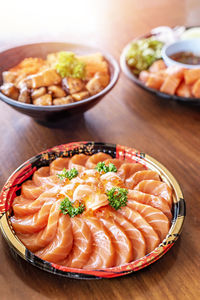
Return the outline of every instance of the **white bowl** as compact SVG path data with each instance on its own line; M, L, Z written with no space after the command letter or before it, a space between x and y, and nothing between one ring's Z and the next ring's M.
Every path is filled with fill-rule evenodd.
M183 68L193 69L200 68L200 64L196 65L184 64L176 61L170 58L170 56L176 53L181 52L191 52L196 55L200 56L200 38L194 38L196 39L191 39L178 41L169 45L169 44L164 46L162 50L162 57L166 65L169 66L174 65L179 66Z

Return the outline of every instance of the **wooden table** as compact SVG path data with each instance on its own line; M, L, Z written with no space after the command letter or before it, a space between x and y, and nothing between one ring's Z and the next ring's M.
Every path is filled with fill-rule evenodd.
M200 299L200 221L200 201L199 197L200 189L200 161L199 157L200 141L200 107L179 103L158 98L146 92L135 85L122 74L114 89L95 107L83 115L78 115L59 122L42 125L30 118L15 111L4 103L0 102L0 135L1 139L0 148L0 186L2 187L9 175L23 162L37 153L52 146L73 141L86 140L103 141L131 146L149 154L165 165L173 174L180 184L184 194L187 205L187 215L182 234L174 247L161 259L147 268L129 276L109 280L83 281L57 277L42 271L11 255L6 242L0 236L0 296L1 300L42 299L149 299ZM164 25L174 26L179 24L194 25L199 23L199 1L184 1L174 0L152 1L145 0L141 1L132 0L92 1L87 0L76 4L62 0L61 7L48 6L49 12L41 11L47 4L41 4L38 17L34 17L38 9L35 5L30 12L26 6L15 15L16 3L9 13L9 17L14 20L13 25L3 26L5 15L0 21L1 28L5 28L0 40L2 49L17 44L28 41L65 40L72 42L87 43L105 50L111 53L119 60L121 50L126 43L133 38L147 32L153 27ZM3 11L5 12L9 5L6 1ZM54 18L53 25L49 18Z

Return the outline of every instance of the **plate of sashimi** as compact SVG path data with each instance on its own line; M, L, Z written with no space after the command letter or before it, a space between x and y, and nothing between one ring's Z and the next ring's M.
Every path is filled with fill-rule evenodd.
M200 58L199 53L200 27L193 27L177 26L173 28L166 26L161 26L152 29L148 34L133 40L125 46L122 52L120 60L121 67L122 69L129 79L144 89L160 97L167 99L177 100L185 102L199 104L200 102ZM171 47L173 53L166 58L166 48ZM195 39L198 46L193 46L194 40Z
M56 146L33 157L21 165L9 178L1 191L0 200L0 220L1 230L11 249L31 264L48 272L71 278L84 279L90 279L111 278L125 275L139 270L156 261L171 248L181 233L185 215L185 204L181 190L176 180L166 168L150 156L133 148L119 145L91 142L78 142Z

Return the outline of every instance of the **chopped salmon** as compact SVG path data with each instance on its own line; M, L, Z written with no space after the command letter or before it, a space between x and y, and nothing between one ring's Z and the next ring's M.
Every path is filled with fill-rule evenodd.
M200 98L200 79L198 79L194 84L192 88L192 94L195 96L193 97Z
M149 71L150 72L157 72L163 70L167 69L166 68L166 66L163 60L161 59L156 61L150 66Z
M146 82L146 86L150 88L152 88L158 90L159 90L163 83L165 79L164 77L157 73L151 73L149 76L147 81Z
M179 86L176 91L176 94L181 97L192 97L191 88L191 86L186 84L185 82L182 82Z
M144 83L146 83L149 77L150 73L148 71L144 70L142 71L141 71L139 75L139 79Z
M200 79L200 69L188 69L184 71L184 79L186 84L190 85L192 84L199 79Z
M181 79L173 76L167 76L160 88L160 91L164 93L171 94L169 95L174 95L178 86L179 86Z

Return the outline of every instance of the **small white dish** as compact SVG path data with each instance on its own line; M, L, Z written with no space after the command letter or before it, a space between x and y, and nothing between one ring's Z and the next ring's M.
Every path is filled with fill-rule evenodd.
M176 53L181 52L191 52L195 55L200 56L200 38L194 38L196 39L191 39L178 41L174 43L169 44L164 46L162 50L162 57L164 61L167 66L175 65L183 68L192 69L200 69L200 64L196 65L193 65L181 63L174 60L170 58L170 56Z

